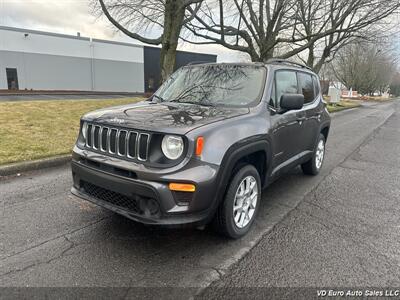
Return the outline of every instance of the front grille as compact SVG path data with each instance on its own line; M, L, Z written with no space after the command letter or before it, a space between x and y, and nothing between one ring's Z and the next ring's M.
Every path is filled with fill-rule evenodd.
M147 161L149 156L149 148L151 137L151 135L147 133L133 131L125 129L121 129L93 124L88 124L87 128L85 144L86 147L96 151L115 155L119 157L131 159L136 159L140 161Z
M119 193L108 190L90 183L85 181L81 181L81 187L84 189L85 193L97 199L119 207L125 210L138 214L140 214L140 210L137 201L133 198L123 195Z

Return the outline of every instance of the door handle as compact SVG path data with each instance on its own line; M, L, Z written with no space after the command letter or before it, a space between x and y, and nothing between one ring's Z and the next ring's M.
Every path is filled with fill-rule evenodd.
M297 120L297 122L301 123L305 121L306 119L306 117L298 117Z

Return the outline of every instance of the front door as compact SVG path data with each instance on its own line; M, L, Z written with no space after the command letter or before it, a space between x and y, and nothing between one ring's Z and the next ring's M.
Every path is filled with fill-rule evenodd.
M298 94L298 86L297 75L295 71L287 70L280 70L275 72L275 79L274 83L273 94L271 97L270 105L274 106L276 113L272 113L270 120L271 120L271 134L273 142L273 172L278 174L281 169L283 171L295 157L298 154L302 151L300 143L301 135L301 122L299 117L303 113L300 111L288 111L284 113L280 113L280 99L283 94Z
M19 89L18 82L17 69L15 68L6 68L6 73L8 88L10 90L17 90Z

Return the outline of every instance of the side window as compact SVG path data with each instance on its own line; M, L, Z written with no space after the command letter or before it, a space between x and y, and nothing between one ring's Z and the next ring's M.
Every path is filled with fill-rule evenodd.
M279 107L281 96L284 94L297 94L298 92L298 86L296 72L292 71L277 71L275 76L276 88L275 87L276 93L276 107Z
M313 102L315 98L315 91L313 82L312 75L311 75L304 73L298 73L299 84L300 86L301 92L304 96L305 102L305 104Z
M314 84L315 95L316 97L319 96L320 92L320 86L318 78L315 76L313 76L313 80Z

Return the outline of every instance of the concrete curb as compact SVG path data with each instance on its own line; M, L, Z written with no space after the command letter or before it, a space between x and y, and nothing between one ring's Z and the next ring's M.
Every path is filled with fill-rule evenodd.
M29 171L47 168L58 166L65 164L71 161L71 155L65 155L47 158L32 161L22 162L1 166L0 167L0 176L8 176Z

